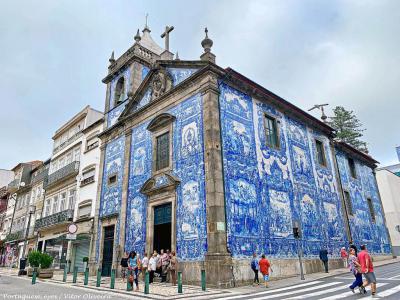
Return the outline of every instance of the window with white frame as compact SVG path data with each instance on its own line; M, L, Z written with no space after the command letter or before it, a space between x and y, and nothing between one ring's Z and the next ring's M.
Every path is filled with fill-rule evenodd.
M47 199L45 203L45 207L44 216L45 217L50 215L51 199L52 198L48 199Z
M83 173L82 175L81 186L86 185L95 181L95 167L84 172Z
M91 150L97 147L98 147L99 143L99 141L97 137L93 138L91 138L91 139L87 141L86 150L87 151Z
M80 148L76 148L75 150L74 148L74 161L80 161Z
M55 195L53 199L53 203L52 208L53 206L52 213L53 214L54 214L58 212L58 203L59 205L58 199L58 195Z
M68 209L74 209L75 201L76 191L75 189L71 189L70 191L69 189L68 207Z
M92 202L90 199L79 204L78 214L78 218L80 218L89 217L91 213L92 203Z
M72 162L72 158L73 156L72 152L69 152L66 156L66 163L67 165L71 163Z
M65 209L66 203L66 194L67 194L66 192L62 192L60 195L60 211L64 211L66 208Z

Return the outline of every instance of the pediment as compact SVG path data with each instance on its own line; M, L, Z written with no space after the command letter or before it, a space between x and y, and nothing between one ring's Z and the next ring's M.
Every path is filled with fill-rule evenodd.
M145 182L140 190L140 192L148 196L151 195L164 192L167 191L174 190L176 187L180 182L180 180L174 176L170 174L165 172L166 173L161 173L154 176L150 178Z
M181 65L181 62L170 61L170 64L160 65L151 69L139 87L134 95L129 98L129 101L119 119L121 119L135 112L141 108L165 94L190 77L200 69L203 65Z
M152 132L155 131L159 128L164 127L168 125L173 122L176 118L176 117L168 113L161 113L161 114L157 116L151 121L147 127L147 131L148 130Z

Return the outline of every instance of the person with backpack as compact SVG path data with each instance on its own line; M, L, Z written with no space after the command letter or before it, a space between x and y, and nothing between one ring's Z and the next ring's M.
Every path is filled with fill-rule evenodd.
M328 253L327 249L321 249L319 253L319 257L322 262L323 262L325 270L325 273L329 273L328 270Z
M258 260L257 255L256 253L253 253L253 259L251 261L251 269L253 270L254 274L254 280L253 284L255 284L259 285L259 280L258 276L259 268L259 264Z
M261 259L259 262L259 269L262 274L263 274L264 284L265 282L265 287L267 288L269 287L268 285L269 277L269 273L271 266L270 262L266 258L265 254L262 254ZM272 269L271 270L272 272Z

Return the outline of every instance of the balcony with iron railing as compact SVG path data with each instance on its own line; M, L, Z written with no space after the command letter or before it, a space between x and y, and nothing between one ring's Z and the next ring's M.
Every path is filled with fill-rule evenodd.
M21 240L23 239L25 234L25 230L23 229L15 230L13 229L11 233L10 233L6 236L5 241L9 242L12 241L16 241Z
M84 134L80 131L75 134L67 140L62 143L53 149L53 154L57 153L58 152L66 147L75 141Z
M72 209L68 209L45 217L39 219L35 221L35 230L39 230L45 228L51 227L56 225L65 224L66 224L73 220L74 210Z
M67 178L78 174L79 172L79 161L74 161L65 166L58 170L48 175L47 180L48 181L44 181L43 185L45 189L50 187L63 180L67 179Z
M31 184L33 185L42 180L46 180L45 179L48 175L48 169L45 169L40 172L32 176L31 180Z

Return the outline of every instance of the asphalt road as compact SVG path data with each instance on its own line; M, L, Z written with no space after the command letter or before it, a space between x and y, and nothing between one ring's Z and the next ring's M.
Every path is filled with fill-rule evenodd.
M396 300L400 299L400 263L396 263L374 268L375 274L377 278L377 294L372 298L370 288L367 287L368 294L362 295L357 292L354 294L350 291L349 286L355 279L351 273L340 276L334 276L275 289L269 288L262 291L257 290L255 293L217 298L220 300L241 300L248 299L261 300L265 299L288 300L302 299L311 300L317 300L368 299L385 299ZM271 282L271 287L273 286L273 282Z

